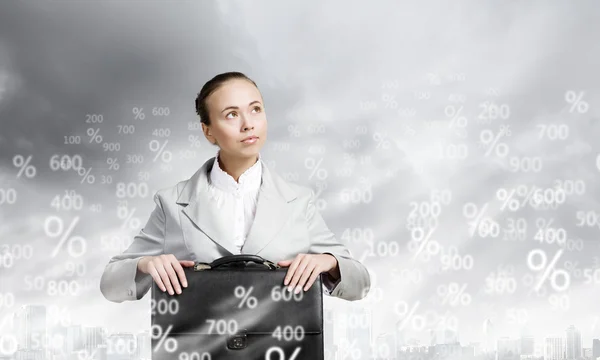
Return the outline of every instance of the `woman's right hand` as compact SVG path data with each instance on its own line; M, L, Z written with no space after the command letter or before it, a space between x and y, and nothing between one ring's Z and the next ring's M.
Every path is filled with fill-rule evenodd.
M144 256L138 261L137 268L141 273L150 274L159 287L163 292L168 289L170 295L174 295L174 289L179 294L181 294L181 289L180 280L183 287L187 287L187 280L182 266L190 267L194 265L194 261L188 260L177 260L173 254L163 254L156 256Z

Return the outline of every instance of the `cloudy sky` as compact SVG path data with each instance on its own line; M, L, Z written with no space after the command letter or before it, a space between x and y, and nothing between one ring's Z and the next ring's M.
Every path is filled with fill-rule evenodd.
M0 254L15 261L0 268L1 292L14 294L15 306L0 306L0 316L11 314L18 305L38 303L68 306L73 317L88 325L99 325L124 332L148 328L147 302L109 303L100 293L97 284L107 261L125 248L153 211L152 193L191 176L216 151L201 135L192 101L204 83L220 72L241 71L254 80L264 96L269 124L269 142L262 151L274 170L288 179L314 188L326 182L322 212L330 228L372 274L374 295L354 305L373 310L373 335L394 330L405 318L395 310L399 304L420 305L413 317L431 313L457 317L461 341L483 341L482 324L489 318L497 335L518 336L523 330L540 338L551 333L562 334L570 323L581 329L586 348L600 333L598 303L600 270L595 281L585 277L600 266L598 184L600 169L597 140L600 133L597 35L600 22L596 1L552 1L381 1L376 5L359 1L305 1L285 4L273 1L85 1L19 0L0 3ZM148 183L147 194L127 199L141 226L123 226L116 212L118 182ZM87 282L89 289L80 296L51 296L32 285L37 276L45 283L59 280ZM429 242L429 257L413 256L421 238L408 230L411 214L419 214L421 222L437 217L437 225ZM52 254L60 239L57 223L66 227L79 218L71 235L85 238L86 249L78 258L65 247ZM500 236L469 236L469 215L479 214L487 202L483 217L498 224ZM445 284L467 284L468 305L454 306L441 302ZM511 267L515 293L485 292L498 270ZM474 266L433 274L454 247L462 258L470 254ZM362 193L368 181L373 200L347 204L341 194L353 189ZM80 161L88 176L56 168L57 159ZM322 158L327 177L320 180L311 174L306 158ZM154 160L153 139L172 153L172 161ZM532 189L539 189L541 207L535 208L525 199ZM413 319L403 325L411 337L428 340L428 333L410 329ZM421 275L419 282L404 281L398 276L404 269ZM559 269L568 269L569 289L560 292L560 274ZM65 200L57 209L55 199L68 199L68 193L83 201L81 209ZM552 219L544 241L535 240L538 227ZM547 274L539 293L532 292L534 276ZM342 239L346 229L375 235ZM568 239L563 247L547 240L553 233ZM503 239L512 230L521 229L522 240ZM73 262L84 273L79 279L68 272ZM340 299L327 299L326 306L351 306ZM434 192L449 195L436 205L431 204ZM527 314L516 323L510 314L516 311ZM153 135L155 128L169 134L167 138ZM553 270L547 268L561 248ZM119 169L108 164L116 159ZM527 257L535 249L534 261Z

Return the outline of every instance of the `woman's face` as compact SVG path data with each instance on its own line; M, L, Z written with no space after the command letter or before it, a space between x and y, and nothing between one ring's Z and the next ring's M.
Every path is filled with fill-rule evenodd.
M211 125L207 126L203 123L202 127L206 137L210 142L219 146L220 151L231 157L242 158L256 157L267 139L267 121L262 97L259 91L251 82L241 79L234 79L226 82L206 99ZM253 143L241 142L249 136L255 136L259 138Z

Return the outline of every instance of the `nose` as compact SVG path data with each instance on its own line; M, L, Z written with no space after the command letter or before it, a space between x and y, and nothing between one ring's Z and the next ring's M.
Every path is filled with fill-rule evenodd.
M243 116L242 118L243 120L242 125L243 131L247 131L253 129L254 129L254 127L253 120L251 116Z

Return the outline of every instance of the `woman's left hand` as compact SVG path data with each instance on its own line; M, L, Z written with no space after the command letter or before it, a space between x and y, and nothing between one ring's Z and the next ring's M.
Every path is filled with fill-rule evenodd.
M299 293L302 289L303 286L306 292L312 285L319 275L324 272L330 272L338 267L337 258L329 254L306 254L300 253L293 259L279 261L277 264L283 267L289 266L285 279L284 285L288 286L289 291L296 287L295 294Z

